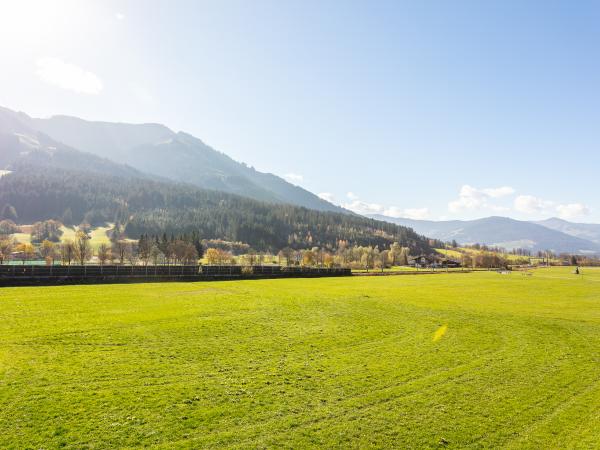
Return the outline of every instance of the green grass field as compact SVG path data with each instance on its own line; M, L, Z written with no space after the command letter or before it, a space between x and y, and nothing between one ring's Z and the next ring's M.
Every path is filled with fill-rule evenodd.
M584 276L576 277L569 268L537 270L533 276L487 272L436 275L87 286L0 289L0 448L223 448L545 448L600 448L600 270L584 269Z
M446 249L436 248L435 250L439 253L449 258L452 258L460 262L464 253L468 254L472 256L476 255L481 252L475 249L469 248L460 248L456 250L452 249ZM518 255L507 253L503 253L499 255L507 259L510 263L519 262L524 260L528 260L534 263L546 262L540 258L526 257ZM560 260L555 258L550 261L555 264L559 264Z
M109 224L105 226L92 227L90 234L90 243L93 248L97 249L99 245L103 244L110 245L111 243L107 233L112 228L112 224ZM75 241L76 237L77 227L68 227L62 226L61 229L63 233L61 236L61 241L63 242L67 240ZM28 233L15 233L10 236L20 243L27 243L31 242L31 235Z

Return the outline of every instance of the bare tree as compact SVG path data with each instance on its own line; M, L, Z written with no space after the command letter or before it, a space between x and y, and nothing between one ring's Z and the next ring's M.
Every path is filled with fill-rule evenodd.
M142 261L144 265L148 265L151 255L152 247L153 249L152 241L145 236L142 236L139 240L138 244L138 248L139 256Z
M128 261L132 266L137 265L137 264L139 260L139 256L138 247L136 243L132 242L131 241L127 247L126 256Z
M60 253L61 261L63 265L70 265L75 256L75 247L72 241L66 239L60 246Z
M285 247L279 252L278 257L279 255L280 265L283 258L285 261L285 265L288 266L291 264L293 256L293 250L289 247Z
M128 248L128 244L126 241L122 240L117 240L119 241L114 242L112 246L112 253L119 261L119 265L123 265L127 255Z
M82 231L78 231L76 235L75 248L75 256L80 265L84 265L92 256L92 252L89 235Z
M159 247L157 245L153 245L150 252L150 256L153 264L157 265L162 255L163 258L164 256Z
M98 247L97 256L101 266L103 266L106 262L111 260L112 258L111 248L108 245L103 243Z

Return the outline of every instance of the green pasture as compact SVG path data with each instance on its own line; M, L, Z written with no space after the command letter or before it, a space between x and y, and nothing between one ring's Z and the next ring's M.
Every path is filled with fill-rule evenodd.
M108 226L102 226L92 227L90 233L90 243L93 248L96 249L102 244L110 245L111 243L107 233L113 226L109 224ZM78 227L66 227L64 226L60 228L63 232L61 237L61 241L70 240L75 242L76 238Z
M449 258L452 258L460 262L465 253L474 256L482 251L470 248L448 249L436 248L435 250L439 253ZM539 263L543 260L540 258L527 257L508 253L503 253L499 255L506 259L512 263L524 260L529 260L533 263ZM552 259L553 264L561 262L557 259Z
M92 227L90 234L90 243L93 248L96 249L102 244L110 245L111 243L107 233L112 227L111 223L105 226ZM78 227L70 227L62 226L61 229L63 233L61 236L61 241L63 242L67 240L75 241ZM20 243L29 243L31 240L31 235L28 233L16 233L11 235L11 237Z
M31 242L31 235L28 233L15 233L11 235L10 236L10 237L20 243L26 244Z
M532 448L600 448L600 270L584 269L581 277L568 268L539 269L532 274L487 272L402 276L19 288L0 288L0 449L52 448L93 449L134 448Z

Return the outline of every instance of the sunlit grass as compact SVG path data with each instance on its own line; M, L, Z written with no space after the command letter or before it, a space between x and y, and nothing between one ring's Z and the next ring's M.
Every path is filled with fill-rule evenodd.
M92 227L90 234L91 238L90 243L93 248L96 249L102 244L111 245L110 239L107 233L113 226L109 224L105 226ZM62 226L61 229L62 233L61 238L61 242L65 242L66 240L75 241L78 227L70 227ZM31 237L29 233L16 233L11 235L11 237L20 243L27 243L31 242Z
M533 276L484 272L457 275L372 277L24 288L0 289L0 448L117 448L121 447L196 448L436 448L599 448L600 436L600 270L583 268L583 276L574 275L571 268L537 270Z
M10 237L19 243L30 243L31 241L31 237L29 233L15 233L10 236Z

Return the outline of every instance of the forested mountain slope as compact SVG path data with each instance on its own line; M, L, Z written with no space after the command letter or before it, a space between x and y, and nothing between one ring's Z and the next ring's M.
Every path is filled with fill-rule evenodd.
M272 174L259 172L245 164L235 161L228 156L211 148L199 139L182 132L177 133L160 124L133 124L86 121L75 117L63 116L55 116L48 119L34 119L22 113L11 112L30 128L42 132L55 140L80 150L111 159L116 162L129 165L141 171L177 181L191 183L199 187L224 191L250 197L258 200L292 204L318 210L351 213L320 198L307 190L289 183L279 177Z
M246 242L259 250L277 250L287 246L305 248L314 246L336 248L341 240L350 244L387 246L396 240L416 253L430 251L427 240L408 228L355 215L312 210L295 206L262 202L235 195L182 184L169 183L137 178L128 178L62 170L47 171L32 165L0 178L0 212L9 204L16 208L19 223L29 223L44 219L69 217L75 225L83 220L93 223L116 221L124 226L128 236L135 238L142 234L175 234L196 232L203 238Z

